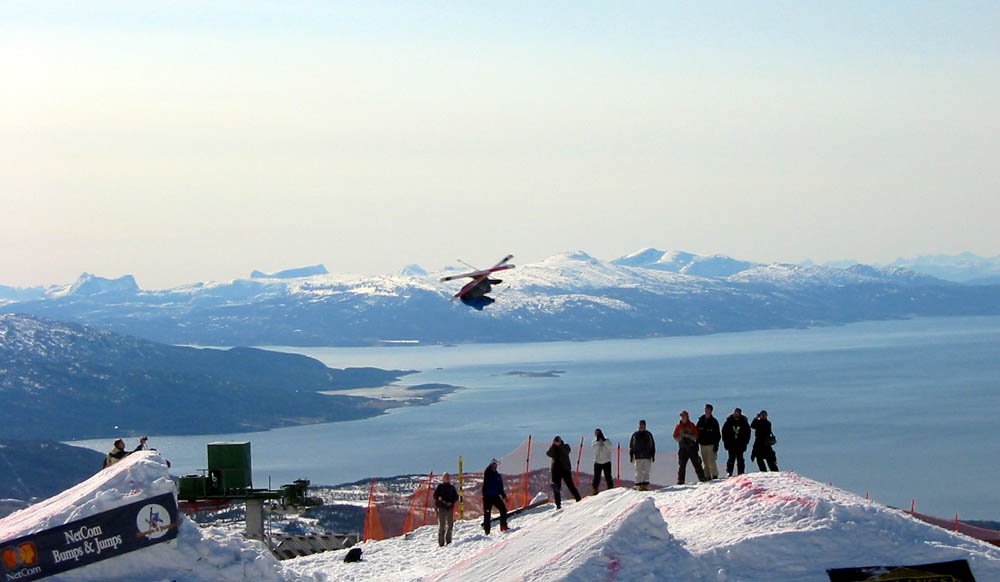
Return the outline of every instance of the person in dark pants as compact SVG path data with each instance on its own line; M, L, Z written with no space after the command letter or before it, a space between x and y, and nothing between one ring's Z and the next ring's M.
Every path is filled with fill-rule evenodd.
M594 468L592 488L592 494L596 495L598 492L602 474L606 477L607 488L610 489L614 487L614 482L612 478L612 466L611 457L612 453L610 441L604 435L601 429L597 428L595 431L595 440L592 446L594 453Z
M580 501L581 497L573 481L572 464L570 457L571 446L562 441L561 437L556 436L546 453L552 460L551 467L551 479L555 505L557 509L561 509L561 490L563 480L576 502Z
M745 465L744 454L749 444L751 437L751 428L746 416L742 414L741 409L737 407L732 414L728 416L722 428L722 438L724 446L728 453L726 466L728 476L732 476L735 467L739 476L745 473Z
M719 423L713 415L714 408L712 404L705 404L705 413L698 420L696 425L698 433L697 441L703 462L704 472L707 479L718 479L719 475L716 459L721 438Z
M483 503L483 529L488 536L491 529L491 514L493 507L497 508L500 514L500 531L507 531L507 508L504 502L507 498L504 488L502 477L497 469L498 461L493 459L484 472L482 489Z
M442 475L442 482L437 487L433 496L437 513L439 527L438 538L439 546L443 546L452 543L452 535L454 523L454 506L459 497L456 489L450 481L450 476L447 472Z
M750 426L754 433L754 441L751 456L751 461L756 460L759 468L762 472L779 470L776 461L776 454L772 446L776 441L772 431L772 425L768 418L766 410L762 410L758 414Z
M702 467L699 455L699 447L697 443L698 431L696 425L690 420L688 411L684 410L680 414L680 422L676 425L673 435L679 446L678 453L678 484L684 484L686 479L686 466L689 460L694 467L698 478L702 482L707 480Z

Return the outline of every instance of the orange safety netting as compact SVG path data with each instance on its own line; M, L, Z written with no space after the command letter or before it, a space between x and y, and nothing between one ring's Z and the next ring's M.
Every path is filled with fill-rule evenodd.
M955 531L980 540L985 541L994 545L1000 546L1000 531L991 530L960 522L957 514L954 519L949 519L939 518L915 512L912 508L907 513L917 519L948 530Z
M396 492L372 482L365 522L364 540L383 539L405 534L425 525L437 523L433 492L441 480L441 473L435 471L408 484L396 485ZM499 459L499 471L502 475L507 496L506 504L509 511L525 507L540 493L551 498L550 465L551 459L545 455L550 443L549 439L539 442L529 437L521 445ZM481 519L483 506L481 490L484 470L490 459L479 459L471 472L461 465L463 459L459 456L459 469L450 473L452 484L459 490L460 500L455 509L457 519ZM566 441L571 445L571 459L574 465L574 481L581 495L586 496L591 493L593 477L593 453L590 442L583 438L572 440L567 437ZM616 486L632 486L633 469L629 463L627 443L623 446L616 442L613 447L612 470ZM653 483L671 483L676 469L676 453L664 451L662 460L655 464L650 476ZM598 489L604 490L607 484L602 480ZM564 497L569 498L569 492L564 489Z

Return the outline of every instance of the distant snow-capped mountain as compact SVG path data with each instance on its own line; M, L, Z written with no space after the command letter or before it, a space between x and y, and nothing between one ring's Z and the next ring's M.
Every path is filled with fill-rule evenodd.
M647 248L612 261L615 265L648 268L702 277L717 278L727 277L756 266L757 264L736 259L723 255L702 256L682 251L662 251L652 248Z
M256 270L252 271L250 277L254 279L261 278L276 278L280 279L297 278L328 274L329 272L323 264L309 266L284 270L274 273L266 273Z
M429 272L414 265L395 275L351 275L330 273L286 278L256 278L191 284L170 289L144 291L121 285L126 298L114 293L49 293L45 297L16 301L0 306L0 311L28 313L92 324L120 332L175 344L230 345L363 345L398 339L438 342L526 341L665 336L840 323L897 317L1000 314L1000 286L968 286L951 283L898 267L854 266L844 269L784 264L764 265L721 256L704 257L688 253L648 249L611 261L600 260L582 251L564 253L499 274L504 282L493 289L496 303L479 313L449 299L463 281L441 283L440 276L452 270Z
M911 258L898 258L890 263L882 265L871 265L877 267L905 269L923 275L943 280L974 285L1000 285L1000 255L991 257L983 257L967 252L951 255L928 255ZM854 260L838 260L825 262L822 267L831 268L847 268L859 263ZM814 266L813 262L805 260L804 265Z
M1000 284L1000 256L982 257L967 252L954 255L929 255L908 259L900 258L894 261L889 265L904 268L942 279L973 284Z

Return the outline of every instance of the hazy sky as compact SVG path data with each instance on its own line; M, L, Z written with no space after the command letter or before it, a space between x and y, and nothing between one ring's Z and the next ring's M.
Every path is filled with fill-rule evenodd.
M55 2L0 2L0 285L70 283L84 270L111 278L132 273L145 289L320 263L337 272L391 273L412 262L433 269L461 258L485 266L511 251L521 263L576 249L608 260L647 246L764 261L855 259L877 262L930 253L1000 254L1000 10L997 2L583 2Z

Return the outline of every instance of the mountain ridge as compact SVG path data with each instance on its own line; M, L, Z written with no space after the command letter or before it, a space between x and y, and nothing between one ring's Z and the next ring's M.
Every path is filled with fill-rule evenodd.
M572 340L655 337L842 324L859 321L923 316L1000 315L1000 286L967 286L923 275L901 267L857 265L842 269L809 265L751 263L719 255L704 257L680 251L645 250L608 262L581 251L566 252L503 274L504 283L494 288L496 303L479 313L449 300L461 282L443 283L438 280L445 271L428 272L414 265L397 275L351 275L331 273L287 278L256 278L191 284L164 290L93 293L58 293L0 304L0 312L14 312L83 323L164 343L198 345L278 345L301 346L369 345L398 340L438 343Z

